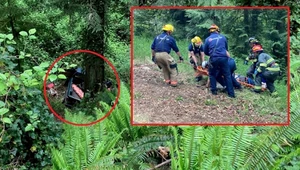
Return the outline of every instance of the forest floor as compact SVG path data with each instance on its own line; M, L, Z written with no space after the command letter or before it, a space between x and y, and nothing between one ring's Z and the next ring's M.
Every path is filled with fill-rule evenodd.
M174 87L164 84L162 72L155 64L135 64L133 68L134 72L133 83L133 118L134 124L142 123L151 124L257 124L286 123L287 119L287 112L283 111L268 109L268 107L273 107L268 104L259 101L264 100L270 100L270 103L276 103L281 98L272 98L267 95L253 93L249 89L235 90L236 98L229 98L225 92L218 92L218 95L212 95L206 86L207 76L199 82L195 82L194 78L194 74L188 74L179 70L178 78L178 86Z

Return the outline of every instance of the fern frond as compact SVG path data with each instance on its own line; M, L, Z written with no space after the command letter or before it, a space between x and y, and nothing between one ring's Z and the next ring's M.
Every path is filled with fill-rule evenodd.
M59 170L64 169L62 170L67 170L69 169L63 153L55 149L53 149L51 150L52 156L52 158L53 168Z
M147 152L158 149L159 146L166 146L167 142L172 140L172 137L168 135L148 135L150 136L145 136L142 138L132 143L129 149L129 156L126 161L129 165L130 164L134 162L145 161L148 156Z
M89 159L89 163L92 163L96 161L102 157L106 156L109 151L115 147L115 146L118 142L122 135L123 131L121 133L116 135L115 133L108 134L102 141L102 142L97 143L95 148L94 149L91 153L88 159Z
M235 169L239 169L239 167L243 166L247 155L246 154L253 139L253 135L251 135L252 129L252 127L244 126L237 126L236 128L235 126L231 134L229 133L227 136L226 143L222 149L222 153L223 161L229 163Z
M253 148L253 150L248 153L248 157L245 162L245 167L248 169L267 169L269 164L273 165L274 161L273 154L277 153L273 150L272 145L277 144L275 145L280 145L280 143L287 142L291 143L292 138L295 134L299 134L300 132L300 111L296 111L292 113L291 114L291 121L289 126L274 128L274 132L270 133L266 141L262 141L262 144L258 146L253 145L249 147Z
M116 157L112 155L108 155L110 156L104 156L100 158L94 163L90 164L86 169L87 170L104 170L102 169L107 170L119 170L123 169L122 165L116 165L114 159L115 161Z

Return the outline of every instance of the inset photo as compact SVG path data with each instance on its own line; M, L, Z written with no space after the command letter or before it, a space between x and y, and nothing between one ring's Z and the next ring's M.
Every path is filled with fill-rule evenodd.
M133 7L131 11L131 103L131 125L288 125L289 121L289 9L284 7L182 7Z

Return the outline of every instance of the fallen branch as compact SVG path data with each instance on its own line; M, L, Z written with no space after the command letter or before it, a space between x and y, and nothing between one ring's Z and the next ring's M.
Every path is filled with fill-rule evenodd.
M170 159L168 160L167 160L157 165L153 168L149 169L150 170L155 170L155 169L160 167L171 162L171 159Z

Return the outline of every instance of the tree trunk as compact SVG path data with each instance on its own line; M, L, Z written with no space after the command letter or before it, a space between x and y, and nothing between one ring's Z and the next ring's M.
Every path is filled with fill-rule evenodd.
M107 23L106 22L106 15L108 3L110 3L105 0L94 0L91 5L94 10L95 10L93 14L90 14L96 16L98 15L100 23L92 24L94 27L95 25L100 28L92 28L89 26L86 33L86 49L96 52L102 55L104 55L105 51L105 31ZM88 54L85 60L85 68L86 72L85 81L85 90L89 90L92 94L92 96L99 91L103 89L103 84L105 77L105 61L97 56ZM94 22L98 20L96 20L90 20L87 22Z
M244 27L245 31L249 36L250 31L249 33L249 10L245 9L244 12ZM251 34L250 36L252 36Z

